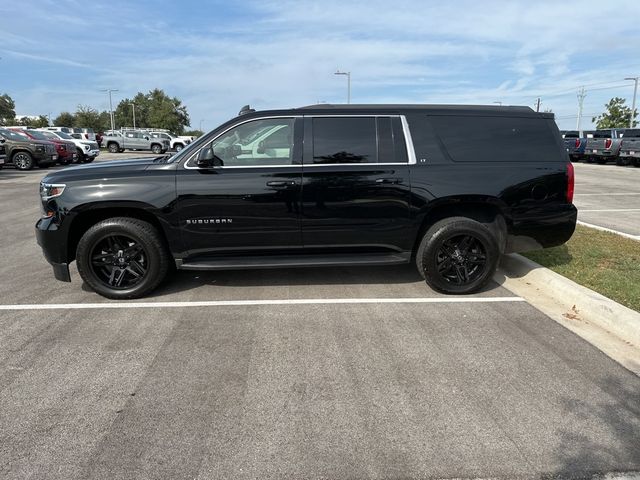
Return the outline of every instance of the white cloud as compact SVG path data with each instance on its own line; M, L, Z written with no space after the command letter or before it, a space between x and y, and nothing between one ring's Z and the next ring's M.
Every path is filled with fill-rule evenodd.
M202 118L209 129L237 112L240 106L250 102L261 108L297 106L318 101L342 102L346 95L345 78L332 75L336 68L352 71L354 101L371 102L493 103L532 104L539 95L543 97L543 105L563 117L576 113L575 89L579 85L625 78L640 69L634 47L640 43L637 26L640 4L636 1L601 2L457 1L436 3L404 0L356 2L339 1L277 0L243 3L243 17L217 18L215 9L196 11L191 18L173 19L148 13L162 11L150 5L124 2L94 2L95 25L87 32L72 30L77 21L86 21L86 14L79 15L78 0L68 0L62 5L52 0L41 0L42 8L17 8L10 15L18 20L8 25L5 47L23 59L88 70L62 85L50 79L24 88L17 79L15 99L29 111L74 109L79 102L105 108L105 97L96 91L103 86L118 88L123 98L157 87L185 100L195 126ZM584 111L598 109L615 90L589 92ZM614 29L593 28L594 10L599 18L615 18ZM190 24L201 16L211 18L210 22ZM57 22L45 22L52 15L62 15ZM41 93L50 90L62 93L47 97ZM71 29L56 28L63 20Z

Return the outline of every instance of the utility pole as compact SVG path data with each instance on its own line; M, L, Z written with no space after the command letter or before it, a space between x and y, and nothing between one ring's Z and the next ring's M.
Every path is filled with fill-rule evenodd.
M351 96L351 72L342 72L338 70L333 74L338 75L343 75L347 76L348 90L347 100L347 104L350 104Z
M637 77L633 77L625 78L625 80L633 80L634 82L634 91L633 96L631 113L630 117L629 128L633 128L634 116L636 101L636 97L638 85L638 81L640 77L635 76Z
M581 119L583 110L583 105L584 99L586 95L584 87L581 87L581 89L578 94L577 96L579 105L577 121L576 130L580 130Z
M537 98L536 107L536 112L539 112L540 110L541 98L539 97Z
M133 113L133 126L134 130L136 129L136 125L135 108L136 104L132 102L130 102L131 107L132 105Z
M100 90L100 91L108 93L109 97L110 113L111 126L111 130L115 130L114 119L113 109L112 104L112 92L118 92L118 90L116 89L104 89Z

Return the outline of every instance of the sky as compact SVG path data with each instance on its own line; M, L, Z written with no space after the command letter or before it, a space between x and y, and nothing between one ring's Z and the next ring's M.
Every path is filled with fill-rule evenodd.
M190 113L192 127L210 130L237 114L245 103L257 109L287 108L319 103L347 103L347 77L333 75L336 70L351 72L352 103L502 104L535 106L536 98L541 97L541 110L552 109L561 129L575 129L578 109L577 91L584 84L586 91L581 128L591 128L591 117L602 112L605 104L612 96L624 97L630 106L634 83L623 78L640 76L640 1L511 0L507 1L427 1L270 0L221 2L126 0L1 0L0 5L0 94L7 93L15 100L17 115L57 115L62 111L74 111L79 104L102 110L109 109L108 95L99 90L113 88L114 108L118 101L158 87L182 100Z

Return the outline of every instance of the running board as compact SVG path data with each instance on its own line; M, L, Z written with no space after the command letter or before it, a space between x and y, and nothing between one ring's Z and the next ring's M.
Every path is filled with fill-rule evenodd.
M177 265L178 269L189 270L225 270L269 268L316 267L379 265L390 265L405 264L410 261L411 253L395 253L369 254L302 255L276 256L220 257L215 259L209 258L191 259Z

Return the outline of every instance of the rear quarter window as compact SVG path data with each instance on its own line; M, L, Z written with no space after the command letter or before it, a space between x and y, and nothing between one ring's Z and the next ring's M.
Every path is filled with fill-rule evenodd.
M560 143L560 137L557 127L548 124L554 120L539 118L483 116L450 116L429 116L435 132L451 159L455 162L554 162L564 160L564 150Z

